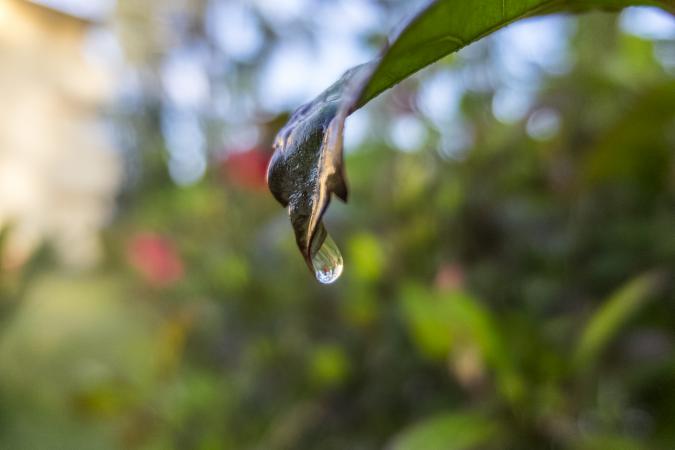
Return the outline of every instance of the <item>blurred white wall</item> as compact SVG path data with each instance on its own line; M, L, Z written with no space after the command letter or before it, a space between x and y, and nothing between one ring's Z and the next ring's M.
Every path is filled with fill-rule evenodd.
M0 161L0 229L10 230L0 260L3 269L20 267L43 242L51 244L64 264L80 268L94 265L102 255L98 232L108 219L121 178L121 166L119 157L102 131L100 113L111 95L111 81L102 68L97 67L83 56L83 42L91 23L23 0L1 0L0 5Z

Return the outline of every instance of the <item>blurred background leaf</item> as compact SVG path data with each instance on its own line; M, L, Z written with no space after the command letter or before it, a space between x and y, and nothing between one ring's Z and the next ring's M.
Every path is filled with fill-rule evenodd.
M491 442L497 439L498 433L494 425L480 415L465 413L446 413L437 417L428 419L407 429L395 438L390 448L394 450L430 450L434 449L463 450L477 448L487 448Z
M643 275L630 281L604 302L599 309L590 318L583 330L576 348L574 356L575 363L578 369L583 370L598 360L603 350L632 316L636 314L645 303L652 298L664 284L664 273L652 273Z

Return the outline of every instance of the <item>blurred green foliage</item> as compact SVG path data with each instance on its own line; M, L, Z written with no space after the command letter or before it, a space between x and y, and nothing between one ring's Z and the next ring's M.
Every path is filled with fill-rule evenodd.
M120 200L121 213L106 232L108 259L93 272L71 273L55 267L47 249L19 273L3 273L0 282L0 449L399 449L675 449L675 316L672 279L675 265L675 79L653 58L654 43L617 32L613 16L589 16L579 21L572 51L575 62L569 73L547 77L531 111L556 110L560 130L544 138L527 135L527 118L510 125L497 121L489 110L494 92L467 91L462 100L462 116L476 137L462 158L452 159L437 152L440 137L432 132L417 152L398 152L384 140L372 139L346 157L352 196L348 205L334 205L327 219L345 253L345 274L334 286L318 286L299 257L284 213L264 190L228 177L227 160L194 186L176 187L167 174L152 106L131 121L142 131L143 177ZM373 129L392 119L394 106L382 102ZM423 77L402 84L390 97L400 96L424 83ZM452 59L432 70L465 63Z

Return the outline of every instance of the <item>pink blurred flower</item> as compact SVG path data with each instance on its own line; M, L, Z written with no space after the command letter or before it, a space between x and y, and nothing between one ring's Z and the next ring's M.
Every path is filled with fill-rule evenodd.
M244 188L254 190L266 190L267 186L266 179L267 166L270 158L270 153L260 148L253 148L248 150L232 152L228 153L223 162L222 167L222 175L227 181Z
M147 283L155 287L168 287L181 280L184 275L184 265L172 241L162 236L152 233L142 233L133 237L127 246L127 256L129 263L141 276Z
M436 274L434 283L437 289L441 291L450 291L462 289L464 287L465 277L464 271L460 264L456 263L444 263L440 265Z

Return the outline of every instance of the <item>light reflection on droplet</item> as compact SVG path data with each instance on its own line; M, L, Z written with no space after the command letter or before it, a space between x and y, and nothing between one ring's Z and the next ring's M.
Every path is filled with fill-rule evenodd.
M318 251L312 256L312 263L315 273L316 279L323 284L330 284L336 281L341 275L343 268L343 258L336 244L329 235L326 234L325 240Z

